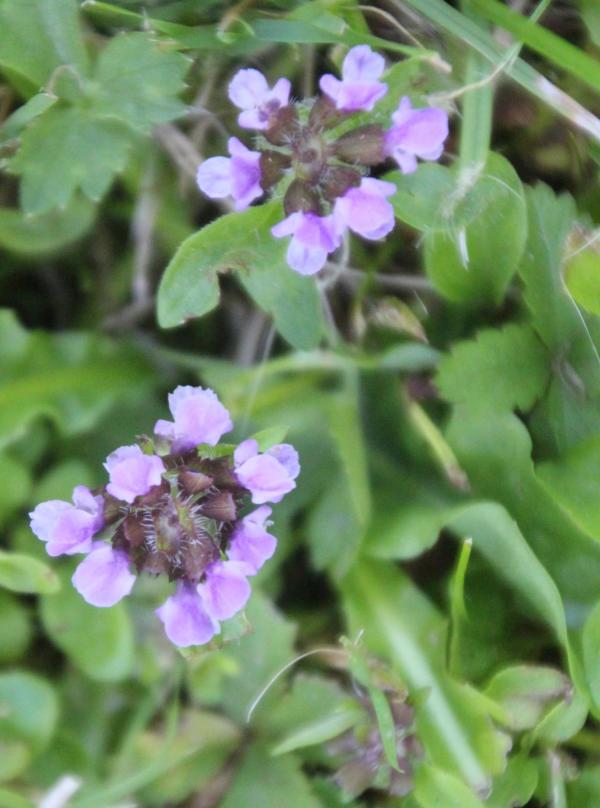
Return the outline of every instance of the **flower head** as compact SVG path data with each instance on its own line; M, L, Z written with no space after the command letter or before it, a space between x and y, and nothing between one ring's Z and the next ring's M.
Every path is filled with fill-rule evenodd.
M243 128L262 130L267 130L271 125L279 110L288 104L291 87L290 82L285 78L281 78L270 88L264 75L258 70L251 68L238 70L229 85L228 91L229 97L233 104L242 110L238 118L239 125Z
M215 199L230 197L234 198L234 206L236 210L243 210L264 193L261 184L261 153L249 150L243 143L233 136L228 142L228 148L231 158L221 157L213 157L203 162L199 167L197 173L197 182L200 189L209 197Z
M437 160L441 156L448 133L448 115L443 109L432 107L414 109L409 98L405 96L401 100L399 107L392 117L394 125L387 132L385 136L385 150L386 154L396 160L402 172L406 174L411 173L417 169L417 158L424 160Z
M272 228L271 233L277 238L292 236L287 252L287 261L291 268L303 275L312 275L319 271L325 264L328 254L334 251L340 243L332 216L319 216L313 213L297 211L293 213Z
M86 486L80 485L75 487L72 494L73 504L59 500L52 500L41 503L30 513L31 527L36 536L46 543L46 550L49 556L68 555L90 551L92 544L92 538L103 526L103 517L104 503L102 497L94 496Z
M137 445L119 447L104 463L110 478L100 496L79 485L73 492L73 504L56 500L39 504L30 515L32 530L45 542L49 555L88 553L73 573L72 584L86 601L96 607L110 607L130 593L138 574L164 575L175 584L175 591L156 611L171 642L181 647L203 644L220 632L220 621L229 619L244 607L252 591L247 577L254 575L275 550L276 539L267 532L265 524L272 510L264 506L242 517L251 499L256 503L279 501L294 486L299 470L298 455L291 445L281 444L260 455L256 440L246 440L234 451L227 445L216 451L211 450L233 426L228 412L211 389L180 385L168 396L173 421L159 420L155 426L160 454L147 452L154 446L150 438L144 438L145 452ZM92 541L92 536L105 526L109 541Z
M370 111L374 106L387 92L387 85L378 80L384 72L385 64L383 57L372 51L368 45L360 45L352 48L345 57L342 67L342 81L331 74L324 74L320 80L320 88L335 104L337 109L349 112L361 110Z
M155 433L173 441L173 451L186 451L202 443L213 446L217 444L225 432L229 432L233 427L229 413L211 389L188 386L178 386L168 397L170 411L173 417L173 422L160 419L155 426Z
M273 447L260 455L256 440L249 439L241 443L234 452L235 474L240 483L250 491L253 503L260 504L268 502L277 503L288 493L295 488L295 479L299 473L299 465L297 452L288 443Z
M339 232L343 232L346 227L364 238L371 240L383 238L393 229L395 222L393 206L385 199L396 192L396 186L392 183L372 178L364 178L358 188L351 188L341 197L336 200L334 211L334 219Z
M152 487L160 485L165 468L162 460L158 456L145 454L138 445L122 446L109 455L104 465L109 474L110 481L105 489L115 498L131 504L136 497L147 494Z

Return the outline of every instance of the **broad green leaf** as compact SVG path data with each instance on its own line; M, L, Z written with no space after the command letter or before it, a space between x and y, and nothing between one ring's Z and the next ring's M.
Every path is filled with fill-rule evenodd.
M19 659L27 648L31 639L32 629L29 611L17 598L7 592L0 591L0 636L3 640L0 644L0 664L5 664Z
M294 657L293 644L295 633L294 625L286 621L267 598L259 592L255 591L245 611L252 631L240 639L238 644L228 646L226 652L237 666L237 674L229 678L223 689L223 704L227 713L240 723L245 723L250 709L255 700L274 675L280 671ZM269 721L269 712L278 701L274 698L280 691L280 682L270 688L257 705L253 714L252 723L262 725Z
M355 561L365 534L365 525L360 522L357 516L355 504L343 470L334 466L335 471L331 472L329 483L310 511L307 526L308 540L312 563L317 570L326 570L337 579L341 579L348 571Z
M0 808L36 808L32 802L21 795L19 793L2 788L0 788Z
M145 33L121 33L114 37L102 51L95 69L92 102L95 113L101 117L110 116L144 132L149 131L152 126L169 121L184 114L186 107L176 96L185 88L183 81L190 64L187 58L175 52L162 49Z
M483 808L483 804L469 788L456 777L434 766L424 764L418 767L415 778L415 797L421 808L472 808Z
M583 658L585 673L592 697L597 705L600 705L600 604L597 604L587 619L584 625L581 638L583 651Z
M565 508L577 524L594 537L600 538L600 502L597 483L600 473L600 436L579 444L554 460L541 463L536 466L536 474L551 496Z
M93 110L80 107L55 106L33 122L22 135L22 145L10 164L11 170L21 176L20 200L26 214L44 214L56 208L66 208L78 188L92 201L98 202L107 191L115 174L123 170L127 159L131 143L131 137L127 128L120 121L95 117Z
M505 668L498 672L487 685L485 694L500 704L504 710L506 723L510 729L517 731L533 728L552 704L557 701L569 701L572 695L572 685L564 673L552 668L529 665L522 665Z
M539 775L535 760L524 754L517 754L509 759L506 770L494 780L493 791L484 804L490 808L514 808L526 805L532 797L537 785Z
M78 4L73 0L0 0L0 66L17 79L17 87L22 90L29 90L29 94L48 82L54 69L64 65L82 76L88 71L88 58L81 33L78 15Z
M57 592L60 587L60 582L57 576L50 567L35 558L25 555L0 550L0 586L15 592L31 593L47 595Z
M65 209L36 216L28 216L16 209L0 208L0 245L9 251L27 256L45 255L61 249L82 237L90 228L94 218L95 206L85 198L74 198Z
M21 741L33 752L37 752L46 746L54 733L58 717L58 703L54 690L44 678L24 671L0 672L0 737Z
M479 209L472 221L466 225L450 225L449 229L426 231L424 239L425 270L438 290L451 301L459 302L497 304L502 300L512 276L516 271L525 246L527 230L525 200L520 180L509 162L497 155L491 153L479 176L471 177L459 172L457 194L461 193L461 184L471 182L486 189L478 193ZM468 193L469 185L462 193Z
M304 775L297 760L292 756L273 758L264 746L256 742L249 746L235 774L233 782L221 804L222 808L262 808L321 808L321 803L312 793L308 779Z
M271 753L274 757L306 747L324 743L338 736L364 720L367 716L364 710L355 703L349 701L346 705L337 707L309 723L301 724L293 730L276 744Z
M18 108L4 121L0 127L0 143L4 142L16 137L27 124L53 106L58 100L57 96L44 92L40 92L33 96L24 104Z
M62 576L62 589L58 594L46 596L41 599L41 616L44 627L50 638L82 672L94 680L105 682L119 681L131 674L134 664L134 639L132 627L125 605L121 603L109 608L98 608L88 605L72 586L69 573Z
M269 714L268 721L269 732L278 738L294 733L303 724L316 722L325 715L337 711L343 712L348 705L348 694L337 681L320 676L301 673L295 676L289 690L277 700Z
M270 227L283 216L279 202L273 202L238 213L232 213L221 217L187 239L180 247L165 272L158 293L158 322L164 328L179 325L192 318L202 316L214 308L219 301L218 273L235 269L243 285L260 307L273 316L275 326L282 336L295 347L303 349L313 348L318 344L322 331L320 305L314 279L300 276L288 267L285 261L286 244L270 235Z
M479 332L475 339L455 344L450 353L441 363L436 382L443 396L454 403L463 403L474 409L492 407L498 410L510 410L517 408L527 412L544 391L550 371L548 353L534 331L527 325L510 324L501 329L491 329Z
M596 315L600 315L600 254L597 241L586 247L578 246L574 240L570 245L573 249L574 255L565 261L564 279L566 286L573 299L587 311Z
M43 416L50 417L68 434L75 434L89 428L119 398L129 394L132 386L142 387L149 378L149 372L144 359L136 352L103 338L84 333L66 333L55 335L39 332L28 332L19 325L13 313L7 310L0 310L0 445L6 445L22 436L33 419Z

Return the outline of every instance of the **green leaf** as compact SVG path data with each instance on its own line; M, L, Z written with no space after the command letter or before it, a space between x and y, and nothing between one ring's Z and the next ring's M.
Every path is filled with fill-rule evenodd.
M566 260L564 274L564 279L569 292L577 303L590 313L600 315L600 254L597 242L583 248L576 247L576 242L571 246L575 246L575 254Z
M289 430L289 427L277 426L269 427L251 436L251 438L257 441L259 450L260 452L264 452L276 445L283 443Z
M16 671L0 673L0 737L23 741L32 752L38 752L48 744L54 732L58 717L58 703L54 690L42 677L26 672Z
M327 712L319 718L309 723L302 724L293 730L276 744L271 753L274 757L306 747L324 743L348 730L366 718L366 712L355 703L349 701L346 705L336 707L333 711Z
M229 678L223 689L223 704L226 711L230 716L241 723L246 722L249 709L262 690L276 673L293 658L293 642L295 634L295 627L285 619L266 597L259 592L255 591L246 609L246 616L252 628L251 632L240 639L238 644L228 646L226 652L236 664L238 674ZM258 704L253 714L252 723L263 724L268 722L270 711L277 702L276 696L279 691L278 683L271 687Z
M505 712L505 723L511 729L517 731L534 728L554 701L570 701L572 694L572 685L566 676L561 672L552 668L529 665L520 665L502 669L494 676L485 689L485 694L500 704Z
M438 290L451 301L497 304L502 300L512 276L516 271L525 246L527 227L523 190L518 176L508 161L496 154L490 154L485 166L473 176L473 170L459 172L457 189L453 193L459 197L473 187L479 186L478 195L480 202L477 214L468 225L451 225L451 229L444 231L426 231L424 239L426 272Z
M16 792L7 790L3 788L0 788L0 808L35 808L33 803Z
M337 579L341 579L348 571L355 561L365 534L365 525L358 520L355 507L343 469L336 469L330 476L330 482L309 513L307 529L309 545L312 563L317 570L326 570Z
M597 604L587 619L584 625L581 638L583 651L583 658L586 677L592 697L595 703L600 706L600 604Z
M211 311L219 301L218 273L236 269L240 281L259 306L272 315L277 329L285 339L295 347L306 349L316 347L322 332L320 306L314 279L300 276L288 267L285 261L286 244L270 235L270 228L282 216L280 203L273 202L238 213L232 213L221 217L190 237L182 244L165 271L158 293L158 319L161 327L172 327Z
M463 403L474 409L491 407L499 411L517 408L527 412L544 391L550 371L548 353L534 331L527 325L510 324L500 329L491 329L479 332L474 340L465 341L454 345L450 354L444 358L440 364L436 382L443 396L455 404ZM520 362L514 362L517 355Z
M88 605L73 587L68 572L63 577L63 585L59 594L42 597L40 605L43 625L50 638L69 658L83 672L92 679L103 682L113 682L122 680L131 674L134 664L134 644L133 631L126 608L123 604L101 609Z
M454 776L434 766L423 764L417 770L415 778L415 797L421 808L466 808L484 808L483 804L467 786Z
M0 128L0 143L2 143L16 137L26 125L50 108L58 101L58 97L45 92L41 92L36 94L9 116L2 124Z
M220 808L283 808L321 808L321 802L313 795L308 781L302 772L299 764L293 756L274 758L270 756L266 747L255 742L247 750L222 803Z
M517 806L525 806L532 797L537 785L539 776L536 761L524 754L518 754L510 758L506 769L499 777L495 778L492 793L486 801L487 808L513 808Z
M57 251L79 239L90 229L94 219L95 206L85 198L74 198L65 209L36 216L27 216L17 209L0 208L0 245L10 251L20 255L31 256L45 255Z
M30 556L8 552L0 550L0 586L16 592L31 593L46 595L57 592L60 588L60 582L57 576L49 566Z
M169 121L184 114L186 107L176 96L184 89L184 78L190 64L189 60L180 54L160 48L151 37L143 33L121 33L113 38L100 54L94 75L93 108L96 115L113 117L143 132L148 132L152 126Z
M0 432L0 447L22 436L33 419L43 415L51 418L68 434L75 434L89 428L118 398L128 395L133 385L141 386L148 381L149 372L145 362L139 354L104 338L83 333L66 333L55 335L39 332L28 332L19 325L13 313L7 310L0 310Z
M0 665L17 660L23 655L31 640L32 628L29 611L21 604L20 600L6 592L0 590L0 634L2 641L0 648Z
M17 77L17 87L24 90L35 91L50 79L52 71L59 66L66 65L78 72L81 77L88 71L88 58L81 34L76 0L20 0L16 3L11 0L0 0L0 65L9 75Z
M27 214L42 214L57 208L66 208L74 194L79 188L91 201L98 202L106 192L115 174L123 170L129 152L131 137L126 127L117 120L97 119L92 110L76 107L69 108L55 106L33 122L22 135L22 146L9 164L12 170L21 176L20 198L23 209Z
M576 523L593 536L600 536L600 501L598 497L597 479L600 472L600 436L579 444L561 455L558 459L541 463L536 466L536 474L551 496L565 508Z

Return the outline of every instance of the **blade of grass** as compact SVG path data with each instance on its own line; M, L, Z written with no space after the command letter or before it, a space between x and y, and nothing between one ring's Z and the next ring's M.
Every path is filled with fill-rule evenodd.
M560 68L583 82L600 93L600 63L580 49L552 32L495 0L464 0L465 6L477 12L491 22L506 30L522 43L543 56Z
M572 98L549 81L532 67L521 59L507 60L505 50L480 26L441 0L390 0L391 4L401 11L405 2L430 20L441 29L473 48L488 60L494 68L506 60L505 71L510 77L527 90L592 137L596 142L600 143L600 120Z

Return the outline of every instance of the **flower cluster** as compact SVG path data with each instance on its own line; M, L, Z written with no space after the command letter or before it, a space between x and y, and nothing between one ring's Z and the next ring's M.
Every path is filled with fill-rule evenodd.
M268 531L271 509L266 503L277 503L293 489L300 469L296 449L284 443L260 453L257 441L248 438L238 446L218 445L222 435L234 428L229 414L212 390L182 385L168 396L173 421L158 420L153 440L145 438L138 444L118 448L105 461L109 481L103 489L94 493L84 486L74 488L72 503L56 500L40 503L30 515L32 532L45 543L49 556L87 553L73 574L72 583L89 604L109 608L131 592L137 573L164 574L175 583L175 591L156 612L171 642L181 647L206 643L220 631L219 621L227 620L244 607L251 593L249 579L275 552L276 540ZM259 506L247 513L249 502ZM111 539L98 540L101 531Z
M365 45L352 47L344 59L341 80L329 73L320 78L321 95L309 102L295 103L290 101L290 82L281 77L271 89L264 76L256 69L241 69L229 84L229 98L241 111L238 118L239 127L259 131L256 151L251 150L235 137L230 138L228 146L230 157L213 157L200 164L197 175L199 188L210 198L232 197L236 210L243 210L287 176L289 183L284 198L285 218L271 229L276 238L291 237L286 258L291 268L304 275L314 274L324 266L328 255L338 248L348 230L370 240L381 239L394 227L394 211L387 198L396 191L394 184L368 177L369 169L392 157L405 174L417 168L417 159L436 160L441 156L448 133L448 116L442 109L431 107L414 109L408 96L402 98L388 128L374 123L347 128L353 114L372 110L389 89L380 79L385 71L385 59ZM346 130L339 135L340 124Z

